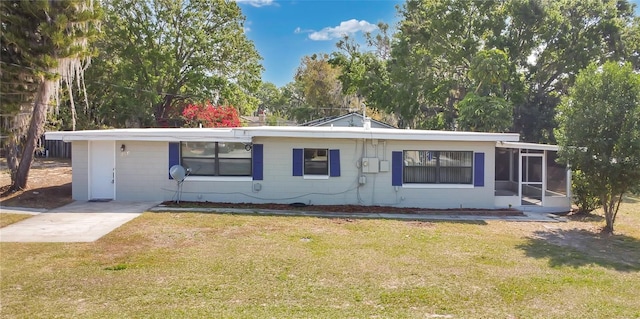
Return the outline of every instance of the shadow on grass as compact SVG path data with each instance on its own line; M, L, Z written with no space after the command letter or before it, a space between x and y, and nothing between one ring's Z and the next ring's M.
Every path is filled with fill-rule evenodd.
M588 213L579 213L573 214L566 216L566 217L572 221L583 222L604 222L604 216L596 214L592 212Z
M581 229L571 229L567 230L555 229L554 230L538 231L523 244L517 247L525 252L528 257L549 259L550 266L554 267L563 266L580 267L590 265L596 265L620 271L640 271L640 239L623 235L605 235Z

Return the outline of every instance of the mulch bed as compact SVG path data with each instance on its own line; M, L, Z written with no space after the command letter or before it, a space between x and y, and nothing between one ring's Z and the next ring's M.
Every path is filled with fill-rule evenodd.
M306 205L301 203L285 204L265 204L243 203L207 202L199 202L181 201L179 204L173 201L166 201L161 204L168 207L191 208L223 208L246 209L285 210L312 211L321 211L335 213L377 213L400 214L420 214L443 215L452 215L497 216L525 216L521 211L513 209L473 209L469 208L455 209L438 209L377 206L345 205Z

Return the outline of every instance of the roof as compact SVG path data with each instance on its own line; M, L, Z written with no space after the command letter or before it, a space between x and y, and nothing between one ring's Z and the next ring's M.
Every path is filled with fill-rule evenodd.
M48 132L44 134L48 140L78 141L83 140L120 140L143 141L202 141L211 140L233 142L252 142L253 137L315 138L400 140L417 141L457 141L516 142L520 139L518 133L491 133L477 132L445 131L374 128L367 129L360 127L326 127L276 126L261 126L259 127L216 128L151 128L67 131Z
M334 123L336 123L344 119L351 117L358 117L362 122L363 118L362 114L353 112L338 116L327 117L310 121L299 125L302 126L308 126L312 127L319 126L329 126ZM386 123L369 118L372 124L374 123L383 128L395 128L395 127ZM361 126L359 123L357 126Z
M495 145L498 147L510 148L521 149L542 150L553 151L558 151L559 147L557 145L543 144L530 143L520 142L516 142L500 141Z

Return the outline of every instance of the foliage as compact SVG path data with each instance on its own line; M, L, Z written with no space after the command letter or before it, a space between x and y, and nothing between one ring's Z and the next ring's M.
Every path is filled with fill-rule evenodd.
M2 71L2 95L3 113L10 117L2 124L10 131L7 154L7 161L12 177L12 190L25 189L35 149L42 134L50 105L59 105L59 95L61 86L66 84L71 113L72 128L75 129L76 114L71 86L75 84L81 88L83 84L83 73L94 52L90 45L97 35L100 22L100 8L90 0L68 0L64 1L0 1L2 37L1 53L3 65L7 65L7 72ZM22 150L19 164L17 151L19 144Z
M500 97L492 96L479 96L472 92L467 94L463 100L456 104L456 109L458 112L458 119L459 129L464 130L490 132L506 132L510 130L512 123L512 119L513 105L508 101Z
M465 130L491 132L505 132L511 129L513 122L513 103L505 98L505 86L511 78L511 74L507 55L501 50L493 49L480 51L472 60L468 76L475 90L466 94L463 100L457 103L455 107L458 113L457 123L459 129Z
M568 97L564 99L559 109L558 117L559 127L557 131L561 158L583 173L585 178L589 180L588 189L598 196L603 207L606 221L605 231L612 232L618 209L624 194L640 183L640 75L634 72L630 64L620 65L616 62L609 62L600 67L594 63L578 75L575 86L570 90Z
M573 201L578 207L578 213L589 213L601 206L600 200L598 194L595 193L595 186L591 184L599 183L587 177L579 170L572 170L572 193Z
M390 105L394 103L389 86L387 63L391 48L391 39L388 33L388 25L380 22L376 33L364 33L367 47L363 50L355 39L346 36L335 44L340 51L332 53L328 62L340 68L341 72L338 78L342 85L342 92L350 102L352 108L359 111L363 103L373 111L388 110Z
M262 82L258 90L254 95L259 101L258 110L264 112L268 114L278 113L283 114L289 107L286 99L283 93L283 89L278 88L275 84L268 82Z
M387 43L391 48L390 56L384 57L361 51L357 46L344 41L338 43L341 52L333 53L334 61L345 70L340 77L347 92L356 92L366 97L367 104L397 115L402 127L409 126L436 129L454 129L457 121L460 127L481 130L508 130L520 133L524 141L541 142L554 142L553 129L556 125L554 118L556 106L574 83L576 74L590 63L611 60L637 62L640 51L640 19L634 16L634 5L626 0L565 0L559 1L543 0L469 1L445 0L408 0L398 10L401 17L397 31ZM474 109L488 107L477 97L481 97L493 105L514 106L511 114L505 109L501 115L509 118L496 129L491 122L484 128L484 119L464 118L469 114L474 114ZM463 105L466 112L460 113L459 103L470 93L474 93Z
M313 55L303 57L295 76L295 82L300 84L296 87L300 89L299 95L303 99L302 111L298 110L294 111L294 115L299 122L306 121L316 118L338 115L347 107L343 97L341 83L338 78L340 74L340 69L329 63L329 56L325 54L321 55Z
M101 54L93 70L89 71L88 78L92 83L87 87L94 99L90 111L95 120L114 127L131 126L152 126L162 119L178 115L184 105L209 100L216 104L228 104L237 105L241 113L249 114L257 108L258 100L250 95L258 88L261 68L258 54L252 42L247 39L243 26L245 19L236 2L220 0L197 0L185 1L156 0L142 1L117 0L105 2L106 16L105 27L108 31L100 43Z
M204 127L237 127L241 126L239 116L237 110L232 106L215 106L210 103L200 104L202 105L192 104L187 105L183 110L182 115L186 121L186 125L190 127L197 127L201 125Z

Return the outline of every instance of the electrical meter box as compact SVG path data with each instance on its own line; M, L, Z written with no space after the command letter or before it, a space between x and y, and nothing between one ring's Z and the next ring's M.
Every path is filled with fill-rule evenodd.
M379 162L378 158L362 158L362 172L365 173L378 173L379 171Z

